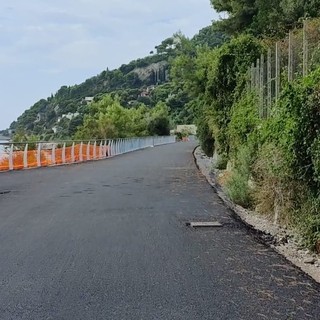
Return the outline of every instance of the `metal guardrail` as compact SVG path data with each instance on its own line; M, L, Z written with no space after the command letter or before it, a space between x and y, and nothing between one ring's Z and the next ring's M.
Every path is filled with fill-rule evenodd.
M90 141L63 141L45 142L41 141L37 142L15 143L5 142L0 142L0 171L9 171L60 165L78 163L94 160L99 160L142 149L167 144L175 143L175 136L158 136L156 137L146 137L119 139L114 139Z

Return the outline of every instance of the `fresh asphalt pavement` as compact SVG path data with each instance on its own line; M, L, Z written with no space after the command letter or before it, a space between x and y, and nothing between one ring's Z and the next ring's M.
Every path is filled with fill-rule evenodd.
M235 220L196 168L192 154L195 143L191 142L152 148L101 161L69 166L0 174L0 319L59 319L163 319L167 320L226 319L320 319L320 290L317 284L271 249L261 243L240 223ZM186 221L219 221L224 227L203 230L187 228Z

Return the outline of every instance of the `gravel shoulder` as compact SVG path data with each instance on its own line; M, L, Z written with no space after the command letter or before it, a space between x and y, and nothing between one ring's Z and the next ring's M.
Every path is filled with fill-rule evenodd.
M220 173L219 170L213 170L213 159L206 156L199 146L194 151L195 160L198 167L201 172L206 178L208 182L214 189L227 206L232 210L240 220L250 228L255 230L256 232L263 241L268 244L292 263L298 267L304 272L310 276L320 284L320 254L315 254L306 249L300 249L298 238L293 230L289 230L276 225L265 217L260 215L256 212L245 209L242 207L233 203L228 197L221 186L217 181Z

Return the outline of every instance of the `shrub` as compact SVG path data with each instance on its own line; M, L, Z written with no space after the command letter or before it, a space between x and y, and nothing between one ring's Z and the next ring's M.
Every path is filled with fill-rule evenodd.
M295 207L295 202L298 198L296 194L300 192L300 188L298 183L291 179L291 174L284 156L282 150L273 143L265 143L258 152L256 161L253 166L253 177L256 182L256 186L253 194L254 200L257 205L256 210L261 213L274 218L275 222L279 222L288 223L290 214Z
M292 180L297 180L304 184L314 192L317 192L320 186L320 182L317 175L319 171L318 164L319 145L320 121L320 69L314 72L304 79L289 85L283 92L279 102L272 111L272 116L264 128L263 132L264 140L275 144L282 153L287 165L290 170L290 175Z
M214 140L212 131L209 127L208 123L205 120L204 122L203 120L202 125L198 126L197 135L198 139L199 138L202 150L204 151L207 156L212 157L214 152L214 148L215 140Z
M226 190L231 200L240 205L244 207L250 207L252 204L252 190L249 184L250 174L251 176L252 156L252 151L249 146L245 145L239 149L235 163L235 167L232 173L230 178L226 184Z
M239 101L235 103L232 109L230 122L228 126L228 139L230 147L231 156L236 156L238 149L245 144L252 144L252 147L257 148L257 130L261 121L259 117L257 103L257 99L256 95L251 92L245 92Z
M307 247L311 250L315 250L317 244L320 240L320 215L319 211L320 205L320 201L319 197L315 197L311 195L308 195L305 202L302 205L295 213L294 220L303 237L303 245Z

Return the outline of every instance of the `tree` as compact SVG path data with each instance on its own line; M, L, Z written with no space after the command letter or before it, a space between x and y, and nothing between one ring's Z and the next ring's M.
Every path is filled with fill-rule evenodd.
M142 105L140 105L135 108L128 109L121 106L118 97L111 98L111 95L106 95L101 100L90 105L88 114L84 118L83 125L79 127L75 135L79 139L95 139L118 138L123 138L135 136L146 136L148 133L148 123L150 119L154 119L160 116L167 115L167 110L160 106L153 111Z
M291 29L301 22L300 20L305 17L315 17L319 16L320 4L319 0L232 0L211 0L212 7L219 12L226 12L229 16L216 24L220 27L220 29L231 34L238 34L242 32L248 32L260 37L266 35L280 37L284 35L289 29Z
M247 28L253 21L254 16L257 14L258 9L256 4L257 0L211 0L212 5L217 12L227 12L229 16L220 23L222 29L229 33L233 34L237 32L240 32Z
M217 23L215 23L202 29L190 40L197 46L206 46L210 48L213 48L221 46L222 44L226 42L229 38L225 33L220 31Z
M170 127L169 110L165 103L161 102L160 101L152 111L151 118L148 124L148 130L150 135L157 135L162 136L169 135L170 133Z
M71 121L69 123L68 130L68 134L69 136L73 136L76 132L79 126L81 126L83 123L83 116L79 115L71 119Z

